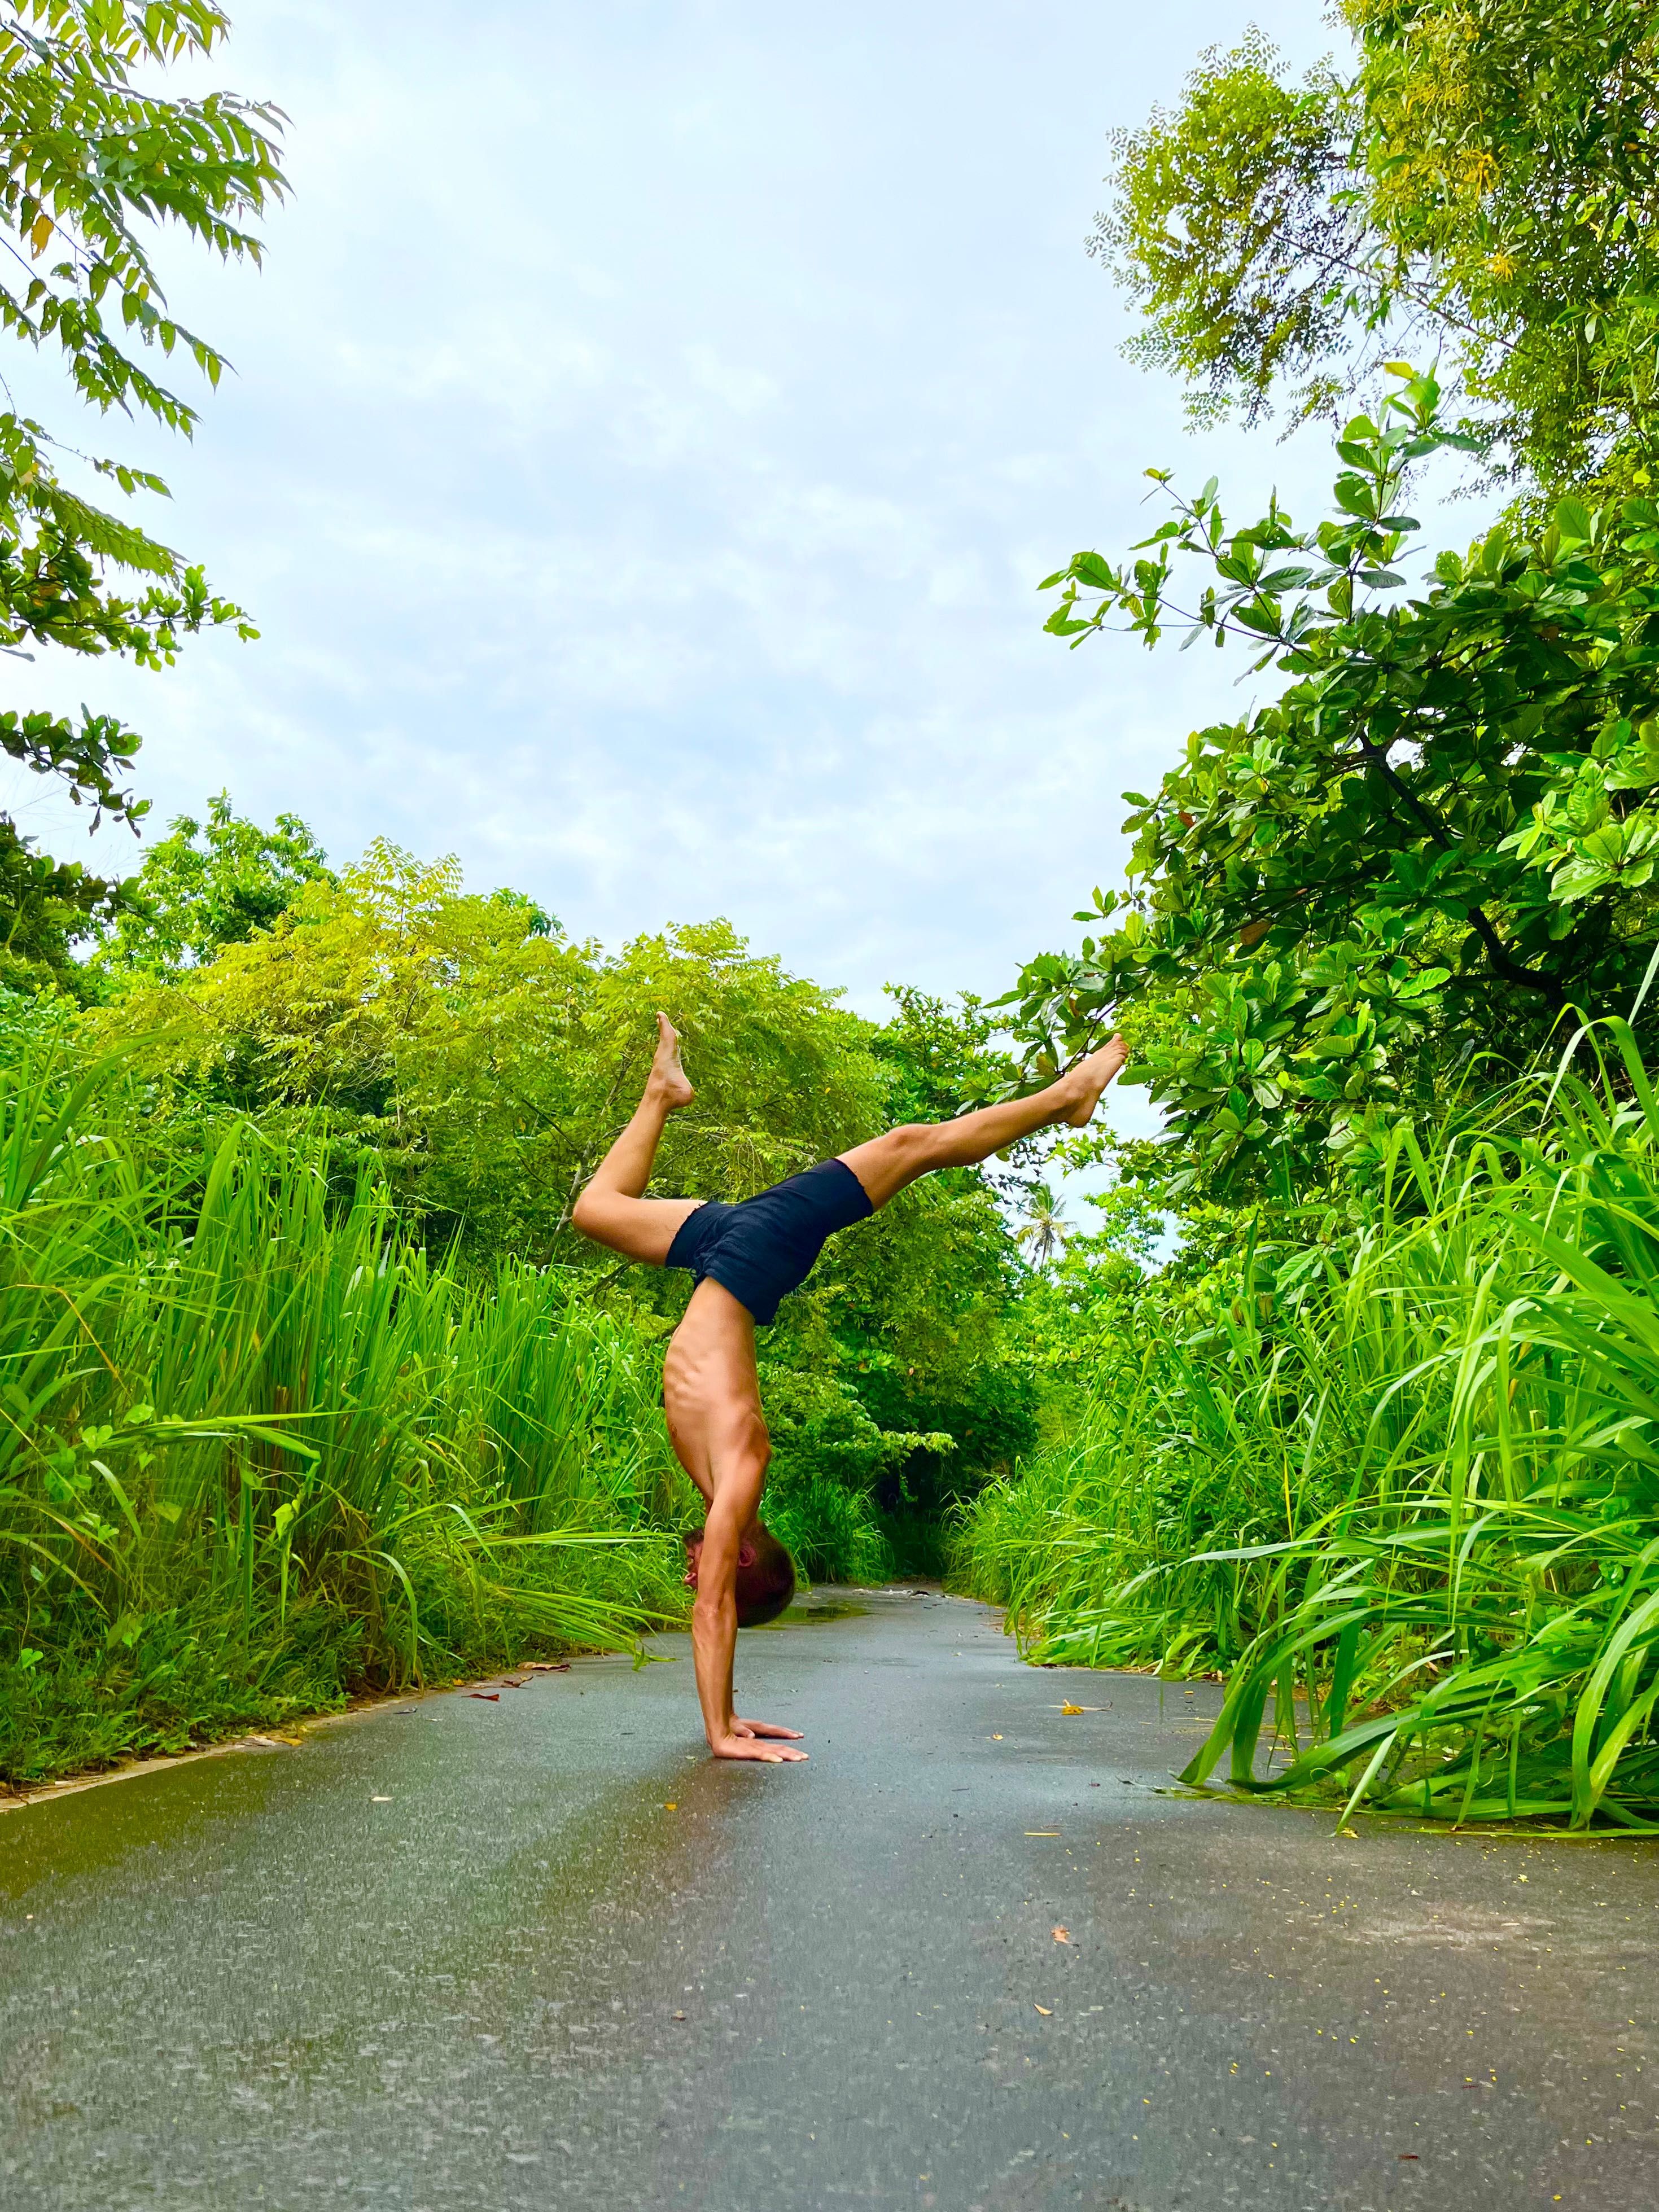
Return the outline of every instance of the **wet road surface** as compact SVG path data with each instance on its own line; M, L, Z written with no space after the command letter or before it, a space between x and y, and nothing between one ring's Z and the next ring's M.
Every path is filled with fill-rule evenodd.
M1133 1677L1024 1669L984 1608L935 1596L878 1595L863 1613L741 1639L744 1709L809 1729L810 1766L717 1767L699 1754L684 1641L662 1639L671 1666L592 1660L488 1698L444 1695L317 1729L299 1748L235 1751L0 1816L0 2205L8 2212L355 2207L433 2212L939 2206L945 2212L1336 2208L1352 2212L1508 2212L1538 2205L1647 2212L1659 2197L1651 2061L1659 1862L1650 1846L1459 1838L1380 1827L1339 1839L1328 1818L1164 1794L1219 1696Z

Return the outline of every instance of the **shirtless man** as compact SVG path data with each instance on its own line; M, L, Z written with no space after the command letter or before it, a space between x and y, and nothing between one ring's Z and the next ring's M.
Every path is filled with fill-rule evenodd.
M704 1529L687 1540L687 1584L696 1591L691 1626L696 1681L710 1751L718 1758L780 1762L805 1759L798 1731L734 1716L732 1679L736 1629L775 1618L794 1590L793 1565L757 1516L771 1449L758 1390L754 1328L773 1322L780 1298L804 1281L829 1235L882 1208L903 1188L936 1169L976 1164L1045 1126L1086 1124L1127 1053L1117 1036L1037 1095L971 1112L945 1124L901 1126L737 1205L690 1199L646 1200L644 1194L667 1116L695 1097L681 1063L678 1033L660 1013L657 1051L641 1104L578 1199L573 1219L581 1233L635 1261L690 1269L696 1286L665 1353L663 1395L673 1449L708 1506Z

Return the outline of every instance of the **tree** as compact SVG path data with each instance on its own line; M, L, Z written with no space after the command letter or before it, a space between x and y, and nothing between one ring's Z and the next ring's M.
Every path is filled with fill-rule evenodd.
M81 399L100 412L139 410L186 436L198 421L195 407L156 377L143 356L185 351L213 386L227 365L216 348L175 319L143 233L145 226L178 225L222 258L260 259L260 241L244 226L285 190L276 149L280 111L224 93L171 100L134 84L134 73L212 53L228 32L228 18L210 0L17 0L0 11L0 211L14 273L0 276L0 325L35 349L56 349ZM241 609L212 593L202 570L131 522L94 504L58 473L69 458L125 493L167 494L161 478L116 459L82 455L9 404L0 414L0 649L26 659L35 645L92 656L112 653L153 668L173 662L184 635L228 625L246 639L257 635ZM38 710L0 713L0 746L38 773L63 778L76 804L135 825L146 809L125 782L140 739L115 717L83 708L79 722ZM115 886L35 860L9 818L0 817L0 921L14 954L52 963L60 941L85 935L118 902Z
M1025 1206L1026 1224L1017 1234L1017 1242L1027 1249L1031 1264L1038 1270L1044 1269L1065 1252L1070 1228L1052 1189L1044 1182L1033 1185Z
M234 812L227 792L212 798L205 823L181 814L172 819L167 837L150 847L108 934L92 960L93 968L114 977L171 981L210 960L226 945L272 927L303 886L316 880L331 883L324 851L306 823L293 813L280 814L269 831Z
M1040 1072L1122 1018L1142 1022L1137 1073L1168 1108L1174 1194L1236 1197L1263 1186L1290 1194L1324 1181L1336 1158L1365 1157L1371 1123L1436 1107L1482 1058L1506 1073L1539 1048L1571 1007L1597 1015L1631 1007L1659 928L1659 505L1638 496L1594 509L1568 496L1536 535L1500 524L1461 555L1444 551L1410 596L1401 568L1418 525L1400 511L1408 470L1445 442L1435 382L1395 364L1401 386L1376 421L1358 416L1342 434L1335 517L1300 532L1276 502L1257 524L1229 532L1211 482L1118 568L1087 552L1048 581L1062 593L1047 628L1076 646L1119 619L1152 646L1171 617L1176 550L1210 572L1187 609L1190 635L1241 640L1291 679L1282 696L1237 721L1197 732L1153 797L1133 793L1131 893L1097 892L1079 956L1043 955L1020 978L1018 1020Z
M890 984L884 988L896 1009L887 1023L872 1033L871 1048L887 1075L886 1124L951 1120L1003 1094L1018 1078L1015 1059L992 1041L1001 1035L1001 1018L972 994L962 994L954 1006L912 987ZM1030 1172L1048 1149L1048 1133L1039 1132L970 1173L974 1188L982 1182L1012 1197L1027 1189Z
M49 981L73 1000L87 998L93 978L74 957L73 947L100 925L107 925L120 908L121 888L88 872L78 863L60 863L32 850L32 842L19 836L12 823L0 818L0 982L8 991L34 992Z
M668 1009L684 1033L699 1091L696 1107L671 1121L652 1188L656 1194L739 1198L880 1127L882 1079L864 1043L868 1027L817 987L752 954L725 922L683 927L635 939L617 955L570 939L523 897L467 894L453 860L427 866L382 841L338 877L305 883L271 925L162 988L135 987L104 1018L111 1030L145 1038L149 1065L261 1115L327 1109L340 1135L374 1147L405 1204L428 1215L437 1239L461 1232L472 1252L489 1260L505 1249L608 1273L612 1265L568 1228L574 1200L636 1103L653 1048L655 1009Z
M1164 1242L1164 1224L1143 1190L1121 1182L1104 1193L1091 1194L1084 1201L1099 1215L1096 1230L1071 1234L1051 1266L1030 1281L1010 1328L1010 1350L1023 1356L1049 1395L1057 1388L1068 1397L1099 1389L1103 1376L1122 1358L1125 1340L1135 1334L1144 1313L1167 1327L1167 1303L1159 1304L1172 1272L1165 1267L1158 1291L1148 1296L1148 1277Z
M1656 428L1659 18L1643 0L1341 0L1335 11L1358 41L1352 75L1321 67L1295 87L1285 82L1273 48L1255 34L1233 52L1203 56L1178 108L1119 138L1114 205L1097 219L1091 249L1111 264L1147 318L1129 352L1195 385L1200 414L1237 404L1255 420L1288 382L1293 415L1329 408L1393 351L1445 349L1493 461L1554 489L1598 474L1626 491L1645 489Z

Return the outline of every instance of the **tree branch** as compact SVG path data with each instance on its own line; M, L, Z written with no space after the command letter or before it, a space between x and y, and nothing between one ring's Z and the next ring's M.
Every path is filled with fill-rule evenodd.
M1470 925L1481 941L1492 967L1508 981L1542 994L1558 1012L1566 1004L1566 994L1558 980L1514 960L1492 922L1479 904L1471 904L1468 912ZM1362 753L1405 803L1437 846L1445 852L1456 848L1431 809L1420 801L1388 761L1385 752L1367 738L1359 739Z

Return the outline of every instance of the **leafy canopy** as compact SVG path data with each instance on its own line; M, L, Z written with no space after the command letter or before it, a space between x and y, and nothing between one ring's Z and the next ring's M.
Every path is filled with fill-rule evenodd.
M168 981L210 960L228 944L246 941L257 930L271 928L305 884L330 878L324 852L306 823L293 813L280 814L269 831L236 814L225 791L210 799L205 822L182 815L173 817L167 837L150 846L112 930L93 958L93 968L108 974Z
M1297 86L1285 81L1273 48L1255 33L1232 52L1204 55L1178 107L1119 137L1114 204L1097 219L1091 248L1111 264L1147 318L1129 352L1194 386L1200 415L1237 404L1254 421L1287 384L1293 413L1323 410L1394 351L1443 349L1495 460L1555 488L1601 471L1626 489L1644 489L1655 433L1659 306L1655 228L1659 220L1659 18L1646 0L1340 0L1335 11L1358 43L1351 72L1320 67Z
M226 365L217 349L173 316L145 234L175 224L224 258L260 259L260 242L247 225L285 190L276 149L280 111L224 93L171 100L135 84L135 75L215 51L229 27L220 8L196 0L18 0L0 9L0 231L8 250L0 275L0 326L37 351L56 352L82 400L100 411L142 412L188 436L198 420L195 407L161 378L159 362L182 350L215 386ZM0 414L0 648L27 659L40 646L94 657L112 652L153 668L173 663L184 635L228 625L246 639L257 635L241 609L212 593L203 571L129 520L93 502L59 475L67 457L125 493L167 494L161 478L117 459L79 453L9 404ZM79 722L41 710L0 713L0 747L38 773L62 777L77 804L135 823L146 809L125 781L140 739L116 718L83 707ZM115 888L73 869L33 868L10 819L0 817L0 898L10 892L12 941L42 958L118 904Z
M1237 721L1196 732L1153 797L1133 793L1131 891L1097 891L1079 955L1043 955L1020 978L1018 1021L1038 1067L1080 1048L1125 1014L1140 1024L1139 1077L1167 1109L1179 1191L1233 1195L1263 1182L1288 1192L1323 1178L1333 1155L1363 1148L1369 1122L1427 1104L1482 1052L1523 1058L1570 1004L1597 1015L1630 1005L1659 926L1659 505L1638 496L1594 508L1567 496L1535 535L1502 524L1413 587L1402 572L1418 524L1401 509L1410 467L1457 436L1440 426L1438 386L1395 364L1400 386L1376 419L1357 416L1342 434L1334 516L1302 532L1275 501L1256 524L1230 531L1211 482L1117 568L1089 551L1047 581L1061 594L1047 627L1074 645L1116 625L1154 645L1174 618L1194 638L1237 639L1291 679L1281 696ZM1181 607L1175 555L1197 562L1202 582Z
M601 1257L567 1228L576 1196L635 1105L650 1061L657 1007L667 1008L683 1030L699 1090L695 1107L669 1124L653 1193L739 1198L879 1128L883 1085L863 1041L866 1026L826 993L755 954L720 921L637 938L617 955L570 939L522 896L467 894L453 860L425 865L382 840L334 880L320 876L301 886L273 924L162 987L132 988L105 1018L114 1030L151 1036L151 1064L262 1115L328 1108L339 1132L375 1148L404 1200L489 1255L507 1249L596 1267Z

